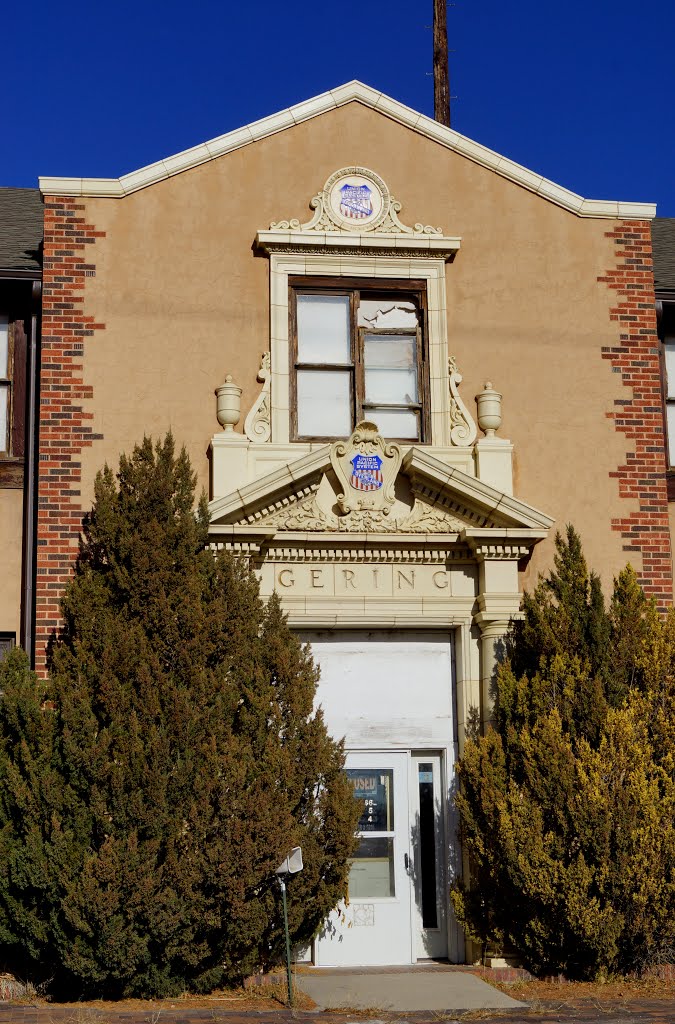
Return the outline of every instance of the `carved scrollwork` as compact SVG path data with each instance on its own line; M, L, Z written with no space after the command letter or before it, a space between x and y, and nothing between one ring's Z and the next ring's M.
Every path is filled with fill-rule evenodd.
M337 527L337 521L335 516L327 515L317 502L316 495L314 494L298 503L287 506L263 520L263 525L289 531L293 530L316 531L335 531Z
M271 380L270 353L264 353L261 358L261 365L257 375L258 381L262 382L263 386L257 399L247 415L244 426L244 432L248 439L255 443L265 443L269 441L271 436L271 405L270 396Z
M391 533L397 532L399 528L397 522L389 517L384 511L376 511L369 509L359 509L350 512L348 515L338 518L338 530L342 532L358 532Z
M442 229L439 227L435 227L431 225L425 225L421 223L416 223L412 229L415 234L432 235L442 235Z
M457 532L462 529L465 524L445 510L437 507L430 506L416 499L414 507L408 518L398 523L398 528L401 532L418 533L436 533L440 532L447 533Z
M449 358L448 364L449 374L450 400L451 444L459 446L469 446L476 440L477 428L475 423L459 395L458 387L463 378L457 367L455 356Z
M394 518L389 509L379 508L353 508L346 514L337 515L318 497L319 485L314 482L310 493L305 493L286 499L283 505L242 520L240 525L250 524L258 527L262 526L282 531L288 531L393 534L397 533L412 534L457 533L467 524L440 505L430 504L416 496L412 510L399 518Z
M445 509L428 505L417 498L413 508L409 514L400 519L395 519L385 511L367 508L353 509L345 515L337 516L321 507L315 493L299 501L293 502L257 521L256 525L275 528L284 531L300 530L310 532L336 532L403 533L458 533L465 524Z
M315 211L311 219L302 225L296 217L270 223L270 230L297 232L337 232L351 234L356 231L431 236L443 236L442 228L417 222L411 227L402 223L399 216L403 204L392 196L384 180L374 172L365 167L345 167L333 173L325 183L324 188L310 200L310 208ZM372 192L372 204L369 212L363 212L354 220L340 212L340 207L335 200L335 192L343 182L347 182L351 178Z
M296 231L301 229L301 224L298 218L290 218L292 219L283 220L276 222L272 222L269 227L274 230L283 230L287 231L292 230Z

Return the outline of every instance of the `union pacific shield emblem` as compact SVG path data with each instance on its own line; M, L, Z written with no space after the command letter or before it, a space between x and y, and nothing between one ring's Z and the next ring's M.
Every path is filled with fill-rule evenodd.
M375 491L380 489L383 485L382 460L379 456L358 454L351 459L352 469L350 484L354 489L362 491Z
M372 194L370 188L366 185L355 185L347 183L340 188L340 211L343 216L354 219L363 219L369 217L373 212Z

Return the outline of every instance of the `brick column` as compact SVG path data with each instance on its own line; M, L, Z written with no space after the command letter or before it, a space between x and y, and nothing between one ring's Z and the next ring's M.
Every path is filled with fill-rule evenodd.
M627 221L616 225L606 236L613 239L616 249L616 265L598 279L616 293L617 304L610 309L610 319L618 324L618 344L602 348L602 356L609 361L626 389L626 396L614 401L615 409L605 415L614 421L615 429L631 442L631 448L626 454L626 462L609 474L618 481L619 495L637 505L638 510L611 521L612 529L621 533L628 562L633 552L641 556L642 568L636 563L641 583L647 593L653 595L662 611L673 603L673 573L668 513L664 412L662 399L660 359L656 320L650 221Z
M90 261L90 248L101 235L83 216L84 206L75 198L47 196L45 200L45 222L39 442L36 607L36 670L44 674L46 645L60 621L59 604L64 585L70 576L77 553L82 514L80 499L81 465L79 458L82 449L101 436L93 434L89 423L93 414L84 410L83 403L93 397L92 389L83 381L83 363L86 340L105 326L84 313L84 290L86 277L95 275L95 264Z

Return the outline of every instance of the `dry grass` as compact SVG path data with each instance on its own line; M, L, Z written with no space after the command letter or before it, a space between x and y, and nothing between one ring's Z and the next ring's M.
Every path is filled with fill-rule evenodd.
M624 1004L643 999L671 1001L675 1000L675 982L669 982L653 977L646 976L642 978L612 980L604 982L575 982L527 981L508 984L491 983L510 996L528 1003L534 1009L542 1005L571 1006L581 1003L599 1006Z
M163 1010L212 1009L216 1014L219 1009L231 1012L281 1009L287 1005L287 988L285 983L276 984L267 982L247 988L220 989L207 996L185 993L179 997L168 999L128 999L115 1001L97 1000L51 1003L43 997L35 997L25 1000L33 1005L57 1005L61 1008L73 1010L72 1019L73 1024L94 1024L109 1011L116 1015L125 1012L144 1012L146 1024L161 1024ZM312 1010L316 1004L294 985L294 1008L302 1010Z

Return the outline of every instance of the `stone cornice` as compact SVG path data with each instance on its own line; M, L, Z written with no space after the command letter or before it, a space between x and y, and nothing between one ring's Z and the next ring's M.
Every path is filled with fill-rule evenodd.
M357 81L353 81L265 118L118 178L83 178L39 177L39 186L43 195L80 196L120 198L294 126L326 112L356 101L448 149L484 167L580 217L651 220L656 214L656 204L593 200L585 199L393 99Z
M433 237L405 234L384 234L376 233L359 235L347 233L293 232L271 229L256 234L256 246L264 252L290 253L294 252L311 253L326 253L335 252L344 255L383 255L400 257L442 259L447 262L452 261L460 247L461 239L454 237L439 236Z

